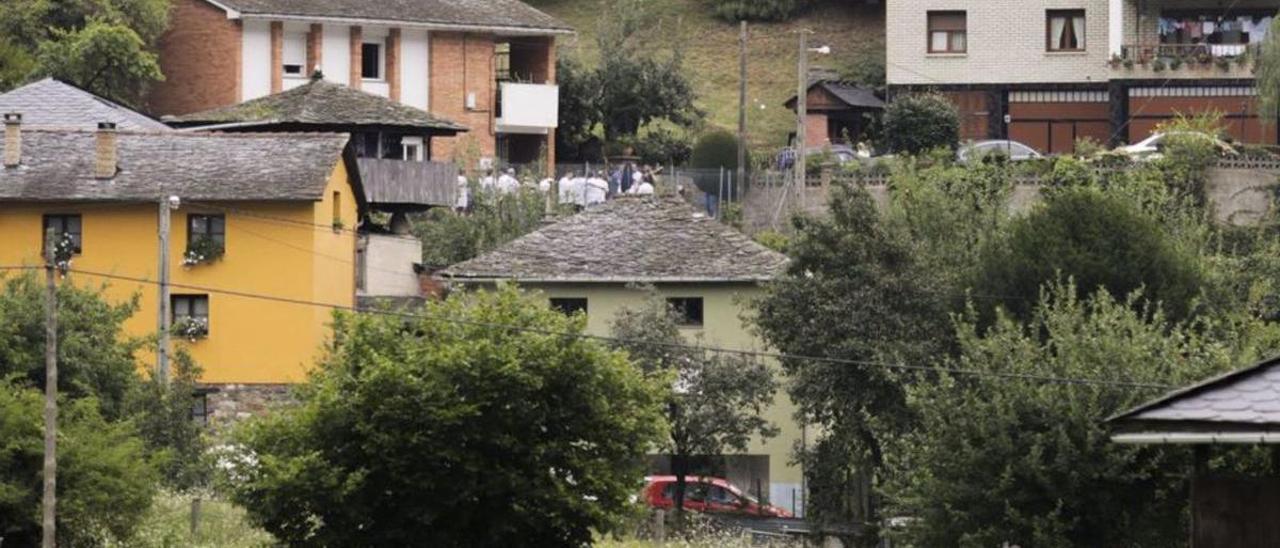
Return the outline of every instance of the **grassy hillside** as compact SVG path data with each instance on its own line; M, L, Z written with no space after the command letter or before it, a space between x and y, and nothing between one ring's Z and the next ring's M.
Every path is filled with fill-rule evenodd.
M798 48L797 29L807 28L816 32L808 38L811 46L829 45L834 51L828 56L810 54L810 65L840 69L868 56L884 57L883 5L864 6L861 0L830 0L808 10L793 20L785 23L751 23L748 46L748 137L753 148L775 149L785 144L788 133L794 129L794 116L782 104L795 93L797 82L796 56ZM714 18L706 0L647 0L648 15L659 25L660 31L652 33L656 46L665 47L677 40L684 49L686 70L698 95L698 105L706 111L708 124L736 130L738 93L738 25ZM579 56L586 63L593 64L597 58L595 32L604 11L602 0L525 0L575 27L579 35L560 39L562 54Z

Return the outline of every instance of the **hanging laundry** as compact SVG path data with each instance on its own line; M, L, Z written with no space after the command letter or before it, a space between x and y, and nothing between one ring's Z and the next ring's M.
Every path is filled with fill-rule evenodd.
M1191 39L1199 39L1202 37L1203 25L1201 22L1192 20L1193 21L1187 21L1185 26Z
M1214 33L1217 28L1216 22L1212 21L1205 21L1203 24L1203 31L1205 35L1209 35Z

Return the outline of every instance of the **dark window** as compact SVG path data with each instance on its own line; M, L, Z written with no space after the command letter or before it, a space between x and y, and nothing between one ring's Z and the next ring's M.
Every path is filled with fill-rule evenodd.
M686 326L701 326L703 323L703 299L695 297L683 297L679 298L668 298L667 303L674 311L680 324Z
M512 80L511 63L511 43L499 43L494 45L494 57L495 79L499 82L509 81Z
M79 254L82 250L82 227L81 216L77 214L54 214L44 216L41 235L42 249L45 236L50 228L54 229L56 239L61 240L64 236L69 237L72 243L74 253Z
M193 338L207 335L209 331L209 301L207 295L171 295L171 324L179 335Z
M197 392L193 394L192 419L202 425L207 425L209 413L208 409L207 394L204 392Z
M578 313L586 314L588 310L588 300L585 298L550 298L550 307L566 315L572 315Z
M1085 51L1085 10L1047 10L1047 51Z
M201 238L207 238L225 246L225 217L221 215L189 214L187 218L188 220L188 245Z
M382 78L382 58L381 60L382 47L380 44L372 43L362 43L361 74L363 79L377 80Z
M967 49L967 14L963 11L931 11L927 13L928 23L928 53L965 53Z

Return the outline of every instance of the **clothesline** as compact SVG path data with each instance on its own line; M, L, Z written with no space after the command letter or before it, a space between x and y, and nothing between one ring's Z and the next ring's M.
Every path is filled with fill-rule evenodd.
M1188 17L1159 17L1158 22L1158 31L1162 41L1172 38L1181 42L1207 42L1224 45L1258 44L1264 41L1274 20L1273 16L1240 15L1232 17L1222 17L1210 15ZM1238 32L1237 40L1225 42L1222 41Z

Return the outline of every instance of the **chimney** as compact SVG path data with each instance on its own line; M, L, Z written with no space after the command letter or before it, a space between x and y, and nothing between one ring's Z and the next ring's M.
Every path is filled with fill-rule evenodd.
M4 118L5 128L4 143L3 164L5 168L11 168L16 167L20 164L21 158L21 125L22 115L18 113L5 113Z
M117 170L117 138L116 124L111 122L100 122L96 133L95 158L95 177L101 179L109 179L115 177Z

